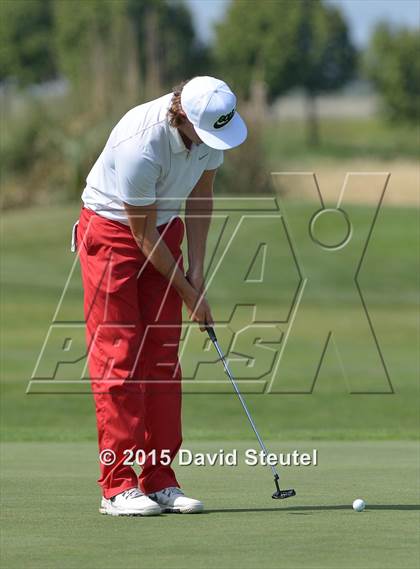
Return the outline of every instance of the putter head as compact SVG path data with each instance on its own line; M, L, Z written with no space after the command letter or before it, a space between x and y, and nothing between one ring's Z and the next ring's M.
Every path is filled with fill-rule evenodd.
M296 494L295 490L293 489L281 490L279 484L279 476L276 472L274 479L275 484L276 488L276 491L272 496L273 499L284 499L295 496Z
M282 490L278 489L272 496L273 499L284 499L295 496L296 494L295 490L293 489Z

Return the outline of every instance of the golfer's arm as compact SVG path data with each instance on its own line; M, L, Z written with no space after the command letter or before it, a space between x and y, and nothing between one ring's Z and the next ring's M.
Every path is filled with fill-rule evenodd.
M186 201L185 218L187 238L189 267L188 272L199 278L203 276L206 245L213 207L213 186L216 170L205 171Z
M195 292L178 266L171 252L155 227L157 214L155 205L140 207L124 204L132 234L136 242L143 253L158 271L169 280L184 300L194 298Z

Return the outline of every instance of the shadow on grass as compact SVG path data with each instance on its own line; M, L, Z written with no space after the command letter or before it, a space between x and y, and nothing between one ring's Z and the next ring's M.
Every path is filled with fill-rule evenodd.
M206 513L240 513L263 512L275 512L273 511L298 513L324 511L345 510L350 510L352 509L351 505L309 506L298 506L282 507L280 504L278 507L260 508L237 508L215 509L206 510ZM408 504L390 504L388 505L367 505L365 511L376 510L412 511L420 511L420 504L413 505L415 504L406 505Z

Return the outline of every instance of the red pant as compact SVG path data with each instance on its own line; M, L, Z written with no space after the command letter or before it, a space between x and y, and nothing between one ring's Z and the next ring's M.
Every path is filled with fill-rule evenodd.
M141 490L147 494L170 486L179 486L173 471L165 456L170 456L171 463L182 443L181 418L181 374L178 358L178 353L182 316L182 301L178 294L165 278L147 261L134 240L128 226L105 218L83 207L78 228L78 250L82 271L89 368L96 409L99 448L100 452L108 449L115 453L115 460L109 465L101 464L101 475L98 481L105 497L109 498L129 488L140 485ZM182 256L180 248L185 227L179 217L157 228L182 269ZM135 451L142 448L146 454L155 449L156 455L148 456L138 479L133 467L122 463L129 457L123 451Z

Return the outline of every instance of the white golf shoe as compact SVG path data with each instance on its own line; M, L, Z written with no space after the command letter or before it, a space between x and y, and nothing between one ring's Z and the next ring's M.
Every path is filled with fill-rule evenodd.
M186 514L199 513L203 511L204 507L203 503L198 500L186 497L179 487L169 487L160 491L147 495L161 507L162 511L167 512L182 513Z
M149 516L158 515L162 513L160 506L154 501L149 498L137 488L133 487L109 499L103 497L99 511L102 514L117 516Z

